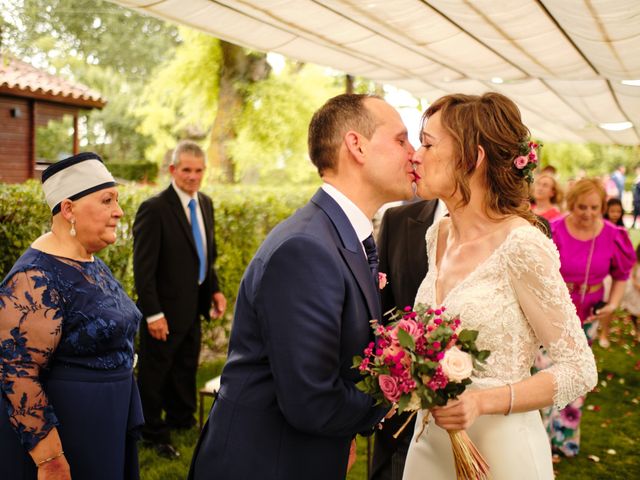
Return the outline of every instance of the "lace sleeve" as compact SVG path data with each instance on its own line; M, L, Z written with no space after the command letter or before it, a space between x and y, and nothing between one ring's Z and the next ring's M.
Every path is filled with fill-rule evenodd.
M559 255L555 245L538 230L520 229L513 242L512 247L508 253L509 275L520 306L527 320L537 336L546 348L553 362L552 366L544 371L553 375L555 391L553 401L554 405L560 408L587 392L597 384L597 372L594 357L582 328L574 306L559 271Z
M24 447L30 451L43 439L58 422L39 380L40 372L48 363L60 339L62 322L62 316L59 309L57 291L49 285L50 281L42 271L30 270L25 272L18 272L6 281L0 292L0 389L7 402L9 421L19 436Z

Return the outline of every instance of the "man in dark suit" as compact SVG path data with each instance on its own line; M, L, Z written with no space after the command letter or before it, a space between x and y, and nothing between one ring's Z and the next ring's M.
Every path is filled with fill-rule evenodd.
M381 318L377 274L377 255L373 245L371 217L384 202L411 197L414 177L411 161L413 149L407 139L407 131L397 112L381 98L346 94L331 99L313 115L309 129L309 153L324 182L309 203L270 232L247 269L241 282L230 340L228 360L223 371L220 390L194 453L190 478L198 479L344 480L350 461L350 447L357 432L369 432L389 413L387 408L375 407L373 399L356 388L360 375L352 366L352 356L361 354L373 336L368 320Z
M383 314L396 307L413 306L417 291L427 272L428 266L425 237L426 232L436 217L441 217L444 212L444 204L438 206L439 200L427 200L388 209L382 219L378 240L380 256L380 271L387 274L388 285L381 291ZM407 425L397 440L392 437L402 426L410 414L401 414L393 417L385 422L382 429L376 432L375 437L373 461L370 478L374 480L401 480L405 461L413 432L414 421Z
M212 200L199 191L205 168L205 155L198 145L189 141L182 141L174 151L169 169L173 179L169 187L140 205L133 227L134 243L133 267L139 307L146 319L141 325L138 379L145 420L143 439L154 446L159 455L175 459L180 453L170 444L170 429L190 428L195 425L196 395L196 379L201 339L200 317L221 316L226 308L226 300L219 288L217 276L213 266L217 255L214 233L214 214ZM163 409L167 415L162 419Z

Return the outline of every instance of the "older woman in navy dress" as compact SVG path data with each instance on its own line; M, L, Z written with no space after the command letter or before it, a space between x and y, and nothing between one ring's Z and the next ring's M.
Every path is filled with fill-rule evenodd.
M43 173L43 188L53 216L51 231L38 238L18 260L0 286L0 477L14 479L138 479L136 432L142 421L139 397L133 377L134 338L141 315L104 263L92 255L116 240L116 226L123 213L118 204L118 195L113 178L96 154L83 153L52 165Z

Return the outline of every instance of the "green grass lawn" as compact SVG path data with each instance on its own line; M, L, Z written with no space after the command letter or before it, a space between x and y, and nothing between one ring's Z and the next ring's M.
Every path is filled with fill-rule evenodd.
M555 466L557 479L564 480L603 479L616 480L640 478L640 457L637 452L640 441L638 430L640 426L640 345L632 339L630 332L631 326L618 320L612 327L612 347L606 351L594 345L599 371L599 384L596 390L588 395L582 423L582 440L580 456L572 459L564 459ZM168 461L157 456L152 450L141 447L140 452L141 480L184 480L187 474L193 449L197 440L198 431L193 430L175 435L173 439L182 454L180 461ZM358 437L358 460L348 476L347 480L366 480L366 439ZM206 381L220 373L224 361L204 363L198 373L198 387L202 386ZM211 398L205 398L205 418L211 404Z

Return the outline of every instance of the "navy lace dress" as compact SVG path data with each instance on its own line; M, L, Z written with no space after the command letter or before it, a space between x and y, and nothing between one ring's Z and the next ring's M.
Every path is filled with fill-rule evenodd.
M55 256L30 248L21 256L0 286L0 478L17 479L35 479L37 470L28 453L56 426L74 480L138 479L137 448L137 430L143 422L139 397L133 374L134 339L141 317L140 312L102 261L82 262Z

